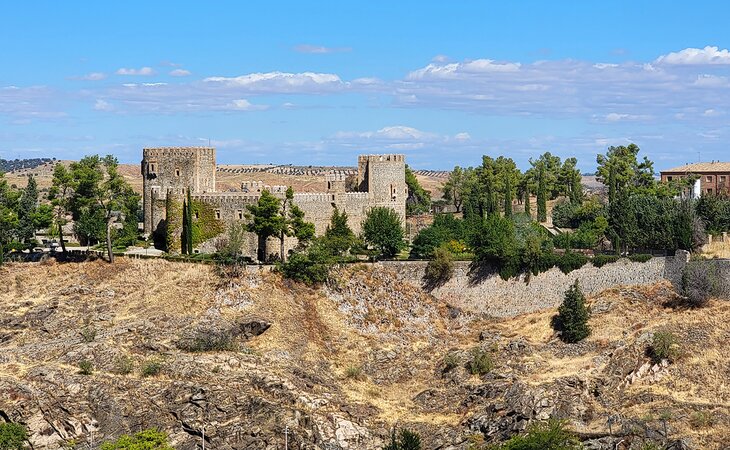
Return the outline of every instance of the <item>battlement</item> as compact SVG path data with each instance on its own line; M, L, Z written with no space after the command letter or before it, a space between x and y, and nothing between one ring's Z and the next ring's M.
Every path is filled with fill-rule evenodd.
M331 182L340 181L345 182L348 175L348 174L344 173L340 171L331 171L325 174L325 180Z
M155 147L151 148L143 148L143 159L168 157L173 156L185 157L198 156L215 156L215 148L211 147Z
M300 203L322 202L326 203L335 201L335 194L321 193L294 193L294 203L296 204Z
M358 155L358 162L361 163L388 162L405 162L405 154L369 154L367 155Z
M223 204L244 202L249 203L257 202L260 197L260 194L251 194L236 192L215 192L217 193L203 194L195 194L191 195L191 199L214 204Z
M260 193L264 190L266 190L273 194L276 193L285 193L288 187L284 185L268 185L261 181L245 181L241 183L241 190L246 193Z

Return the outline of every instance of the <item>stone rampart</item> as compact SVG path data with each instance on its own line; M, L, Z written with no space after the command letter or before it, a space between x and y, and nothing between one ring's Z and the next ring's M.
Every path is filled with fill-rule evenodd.
M536 276L531 276L528 284L523 276L506 281L501 279L497 273L489 273L477 279L470 273L470 262L455 262L454 275L449 281L431 291L435 297L457 307L476 313L483 313L497 317L507 317L558 306L562 302L565 292L576 279L586 295L592 295L609 288L624 285L645 285L657 283L665 279L665 273L668 266L676 273L673 257L654 258L644 263L632 262L626 259L597 268L589 264L566 275L556 268ZM377 263L394 269L399 280L424 286L424 273L427 262L407 262L386 261Z

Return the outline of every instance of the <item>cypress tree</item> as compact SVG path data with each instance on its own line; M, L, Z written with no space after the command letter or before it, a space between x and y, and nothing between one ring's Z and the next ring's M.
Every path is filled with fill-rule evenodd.
M525 185L524 196L524 211L527 215L531 215L530 194L529 187L526 183Z
M188 188L187 195L187 200L185 204L185 208L186 208L184 220L186 232L185 237L184 245L186 249L187 254L193 254L193 226L192 217L193 213L192 208L192 204L190 191Z
M188 254L187 241L188 230L187 227L188 222L187 219L187 212L188 212L186 200L183 200L182 215L182 221L181 244L181 252L183 255Z
M545 222L547 219L547 203L544 167L544 164L540 164L538 175L537 202L537 218L538 222Z
M589 336L591 332L588 322L589 314L585 304L585 298L579 286L577 278L574 283L566 292L563 302L559 308L559 314L557 320L557 324L562 332L561 339L566 342L571 343L579 342Z
M512 217L512 193L511 182L509 173L505 173L505 181L504 204L504 216L508 218Z

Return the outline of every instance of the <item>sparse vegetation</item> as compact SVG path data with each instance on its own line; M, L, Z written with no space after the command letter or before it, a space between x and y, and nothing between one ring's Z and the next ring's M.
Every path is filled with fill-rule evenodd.
M231 333L225 330L204 329L200 329L195 331L192 337L183 338L177 341L177 347L184 351L193 352L226 351L235 351L237 347L235 340Z
M131 357L126 355L121 355L115 359L113 373L121 375L126 375L132 372L133 368L133 361Z
M680 349L678 341L674 334L668 331L662 330L654 333L651 344L650 351L650 355L655 363L660 363L663 359L672 362L674 361L679 357Z
M681 289L686 305L697 308L706 306L712 296L716 293L718 277L707 265L701 261L692 260L687 263L682 272Z
M395 429L393 429L390 442L385 447L384 445L383 450L421 450L421 442L419 434L403 427L397 434Z
M10 422L3 423L0 423L0 450L22 450L28 438L26 428L21 424Z
M365 377L362 367L358 365L351 365L346 368L345 374L345 378L359 381L363 380Z
M474 375L483 375L492 371L495 365L491 353L485 350L478 348L474 348L471 353L471 359L468 364L469 372Z
M443 360L444 372L448 372L454 369L460 365L460 358L456 352L449 352L444 356Z
M164 432L154 429L148 429L132 435L122 435L116 440L103 443L100 447L100 450L175 450L169 445L167 436Z
M504 443L493 448L493 450L579 450L583 448L579 441L571 432L566 429L565 422L554 420L550 420L546 422L536 422L529 426L526 433L513 437Z
M94 328L89 326L85 326L80 332L83 342L88 343L92 342L95 340L97 332Z
M693 428L698 429L703 429L711 427L714 423L714 419L712 413L707 411L695 411L690 416L690 424Z
M141 369L141 375L144 377L151 377L159 375L162 371L163 367L161 362L157 360L151 360L144 363Z
M443 247L440 247L435 250L434 258L427 263L424 276L427 284L433 286L437 286L442 284L449 280L453 276L454 270L454 265L453 258L449 250Z
M90 375L92 374L94 369L93 366L92 362L89 361L84 359L85 360L81 360L78 364L79 369L79 373L83 375Z
M585 298L579 286L578 280L575 280L574 284L566 291L564 300L559 309L555 320L553 324L556 329L561 332L561 339L568 343L575 343L584 339L589 336L591 331L588 323L589 313L585 303Z

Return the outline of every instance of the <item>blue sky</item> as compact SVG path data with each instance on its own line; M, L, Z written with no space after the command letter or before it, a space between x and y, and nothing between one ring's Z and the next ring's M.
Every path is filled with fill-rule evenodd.
M51 157L71 160L90 153L116 154L122 162L137 162L146 146L215 145L220 163L354 164L357 153L404 152L413 167L438 169L478 164L482 154L511 156L524 168L530 159L548 150L563 157L576 156L583 171L595 169L595 155L610 146L636 142L659 169L698 160L730 160L730 51L729 4L725 2L613 1L609 2L543 1L487 2L483 1L255 2L4 2L0 35L0 158Z

